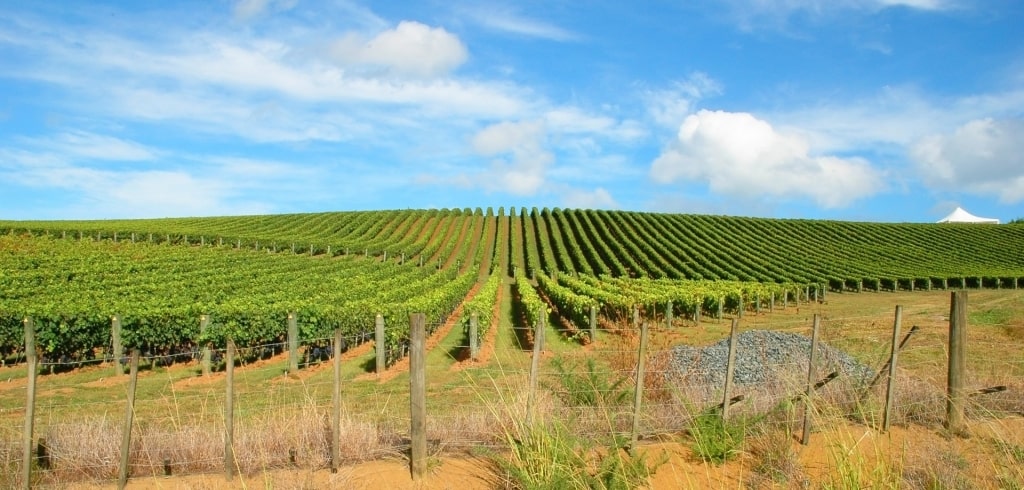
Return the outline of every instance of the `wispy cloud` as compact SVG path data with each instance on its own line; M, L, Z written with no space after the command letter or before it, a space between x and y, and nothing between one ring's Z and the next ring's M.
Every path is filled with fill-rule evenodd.
M508 6L491 4L463 10L460 13L483 27L495 31L530 38L535 38L561 42L581 40L582 36L559 26L542 20L525 16Z
M819 21L824 20L833 20L842 15L858 14L869 15L891 8L905 8L925 12L938 12L962 9L960 0L725 0L726 11L742 30L755 30L763 28L785 30L789 25L791 19L798 16L803 20Z

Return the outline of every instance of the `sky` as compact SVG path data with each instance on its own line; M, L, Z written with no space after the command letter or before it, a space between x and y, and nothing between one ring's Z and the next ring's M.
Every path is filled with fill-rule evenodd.
M592 208L652 212L897 222L934 222L960 206L977 215L1009 221L1024 214L1024 2L947 0L491 1L212 0L163 2L0 2L0 219L92 219L236 215L415 208Z

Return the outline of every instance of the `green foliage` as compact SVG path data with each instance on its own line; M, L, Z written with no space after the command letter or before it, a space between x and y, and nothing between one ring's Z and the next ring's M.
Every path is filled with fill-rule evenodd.
M549 312L547 305L540 297L523 272L519 271L515 278L515 285L519 294L520 301L526 316L527 320L530 325L536 325L542 314L545 318Z
M708 411L698 415L692 420L689 430L693 440L691 446L692 450L704 461L720 465L738 455L743 444L746 430L746 423L741 419L737 421L724 421L718 411Z
M478 330L477 328L478 341L482 340L487 331L491 328L493 310L496 303L498 294L502 280L502 275L496 268L490 275L487 280L474 297L465 304L463 308L463 316L462 321L465 334L468 339L469 331L469 322L473 314L476 314L478 321Z
M598 450L593 448L591 444L576 437L562 424L553 424L523 427L516 434L506 433L506 439L511 452L506 456L500 456L495 460L503 471L508 487L526 490L597 489L606 490L625 490L641 487L667 459L663 458L649 464L647 455L642 453L631 455L614 445Z
M552 365L557 372L561 387L559 393L565 404L572 406L605 407L620 405L628 401L631 392L621 386L629 379L623 376L617 378L609 371L599 369L594 358L588 357L584 368L581 373L579 364L569 363L560 358L552 359Z

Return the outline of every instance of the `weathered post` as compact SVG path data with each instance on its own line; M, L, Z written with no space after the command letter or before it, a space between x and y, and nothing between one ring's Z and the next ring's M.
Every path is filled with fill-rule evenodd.
M804 410L803 415L803 431L801 439L801 443L805 446L809 444L811 428L811 413L813 408L810 399L814 389L815 375L815 366L817 358L818 344L820 325L820 315L815 313L813 321L811 347L809 358L807 385L803 402L803 406Z
M24 318L25 349L27 376L27 396L23 436L22 481L22 488L26 490L31 489L32 457L32 447L34 424L34 413L36 394L37 354L36 352L34 322L32 318Z
M134 348L131 355L129 373L129 381L127 401L125 419L123 427L118 480L118 489L122 490L125 488L129 474L129 459L131 443L131 434L132 430L138 373L138 369L140 353L139 348Z
M208 376L211 372L212 355L209 343L207 342L201 347L201 371L203 376ZM209 327L210 319L209 315L204 314L200 316L200 334L202 335L207 329Z
M114 315L111 319L111 329L112 351L115 375L119 376L124 374L123 367L121 364L121 360L123 356L123 348L121 338L122 323L119 315Z
M637 365L636 380L636 385L634 393L634 402L632 423L630 453L635 453L639 435L640 414L642 406L643 390L645 377L646 355L648 339L648 322L644 321L640 330L640 340Z
M289 355L289 374L297 374L299 369L298 352L298 335L297 316L295 312L289 312L287 316L287 336Z
M341 329L335 329L332 350L333 372L332 409L331 454L331 473L337 473L340 462L340 425L341 403L341 346L343 341Z
M967 294L966 290L951 292L951 304L949 332L949 353L947 393L947 415L946 428L953 433L962 433L964 426L964 403L966 398L964 377L966 369L967 318Z
M375 339L376 361L376 374L381 375L386 370L386 352L385 329L385 325L383 315L378 313L375 318Z
M729 347L727 366L724 389L722 409L722 417L723 421L727 420L730 403L730 392L733 379L735 364L735 360L738 338L738 319L733 319L731 325Z
M891 354L889 362L889 367L887 388L887 392L883 415L883 431L888 431L890 426L891 413L895 390L895 379L898 353L900 348L899 342L902 314L902 306L896 306L893 332Z
M596 342L597 330L597 307L591 304L589 314L589 330L590 338L591 342Z
M421 313L412 314L410 333L410 395L411 425L410 429L411 445L411 472L413 480L421 480L427 473L426 414L425 345L425 315Z
M227 339L226 358L226 387L225 410L225 440L224 455L225 475L227 480L232 480L234 475L235 465L235 459L233 447L234 429L234 389L233 380L235 349L235 345L232 338Z
M470 358L475 361L479 355L478 321L478 314L474 312L470 315L469 332L469 336Z
M532 425L534 418L535 405L539 371L539 363L542 347L541 343L539 339L542 334L542 322L538 319L535 325L535 329L529 381L529 387L527 403L527 423Z

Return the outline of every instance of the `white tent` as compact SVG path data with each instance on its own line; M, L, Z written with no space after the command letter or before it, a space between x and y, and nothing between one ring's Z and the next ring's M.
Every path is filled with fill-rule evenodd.
M999 219L984 218L973 215L958 206L954 211L937 223L972 223L995 224L999 224Z

